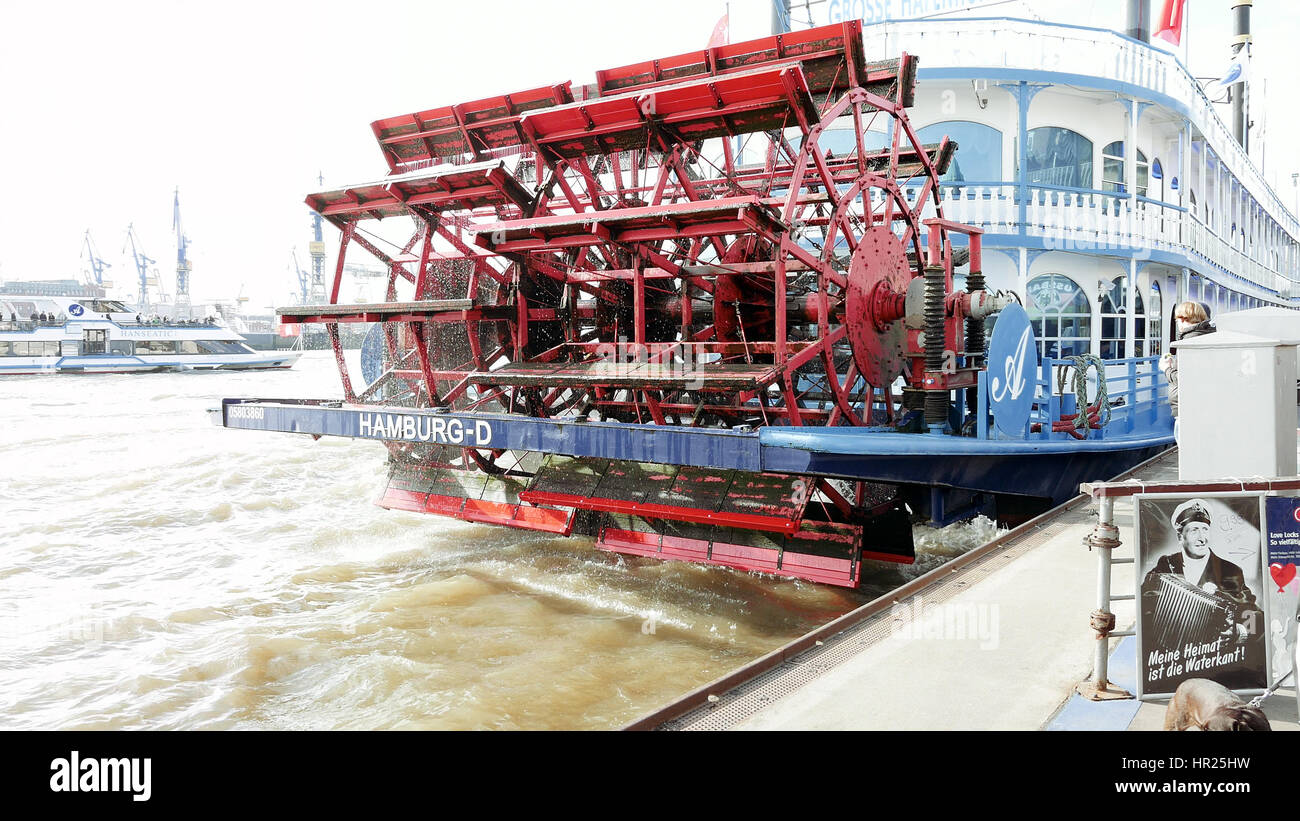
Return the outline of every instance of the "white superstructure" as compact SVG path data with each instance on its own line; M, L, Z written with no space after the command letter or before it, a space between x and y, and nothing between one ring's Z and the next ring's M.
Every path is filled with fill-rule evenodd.
M908 114L925 142L937 142L946 134L960 146L942 187L944 216L984 229L984 274L989 289L1010 289L1025 296L1043 355L1094 353L1107 358L1157 355L1168 346L1171 311L1183 299L1207 303L1213 315L1264 305L1300 308L1300 225L1232 135L1199 84L1174 55L1110 30L1023 20L986 18L887 22L863 26L866 52L872 60L910 53L921 59L916 104Z
M142 317L117 300L101 298L0 293L0 375L59 373L115 373L166 370L235 370L291 367L301 355L298 351L266 352L253 350L235 331L206 320L177 321Z

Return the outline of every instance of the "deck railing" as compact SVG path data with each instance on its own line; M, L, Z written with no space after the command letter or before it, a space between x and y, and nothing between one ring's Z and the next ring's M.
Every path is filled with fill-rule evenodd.
M1024 214L1026 236L1044 241L1044 246L1052 250L1095 252L1110 250L1147 259L1153 250L1192 258L1196 257L1220 270L1218 279L1231 278L1277 293L1282 299L1300 295L1300 286L1281 271L1256 260L1217 235L1184 208L1142 198L1135 199L1110 192L1058 187L1028 186ZM945 217L979 227L990 234L1015 234L1020 232L1020 189L1015 183L989 184L946 183L941 187Z
M1106 402L1109 409L1109 420L1098 429L1087 429L1086 439L1097 440L1146 432L1172 432L1172 416L1168 392L1168 380L1158 367L1159 357L1142 357L1105 361ZM976 437L989 440L1063 440L1077 437L1066 431L1053 431L1051 426L1065 415L1078 413L1080 404L1074 388L1073 371L1078 365L1070 359L1054 359L1049 357L1042 360L1035 375L1033 405L1021 437L1009 437L997 431L991 419L986 371L979 374L976 426ZM1098 403L1099 393L1096 372L1094 368L1088 372L1087 404ZM1105 410L1100 408L1100 414L1105 420Z
M1175 55L1107 30L1012 19L929 20L880 23L863 28L866 53L877 59L905 52L922 56L922 71L981 68L1018 70L1090 77L1136 87L1135 95L1158 102L1165 97L1186 108L1188 119L1271 217L1294 238L1300 238L1300 222L1266 182L1257 167L1233 137L1197 81L1189 73Z

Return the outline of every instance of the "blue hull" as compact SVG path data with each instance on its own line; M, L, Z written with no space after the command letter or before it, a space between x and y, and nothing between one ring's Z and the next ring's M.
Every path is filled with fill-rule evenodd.
M764 428L759 434L763 469L770 472L805 474L897 484L911 484L1046 498L1059 502L1077 495L1081 482L1111 478L1163 451L1174 443L1172 434L1108 438L1104 440L992 441L955 437L855 431L851 429L824 429L813 431L785 428Z

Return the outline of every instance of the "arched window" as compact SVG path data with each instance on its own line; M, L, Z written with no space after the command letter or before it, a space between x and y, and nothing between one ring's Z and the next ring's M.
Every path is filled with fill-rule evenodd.
M1103 190L1123 193L1127 192L1124 167L1125 145L1123 141L1114 141L1103 148ZM1137 150L1136 189L1139 196L1147 196L1150 166L1144 152Z
M1060 274L1045 274L1030 280L1027 285L1027 310L1038 339L1040 356L1056 358L1086 354L1090 350L1091 328L1091 306L1085 293L1072 279Z
M853 127L841 128L832 128L825 129L818 138L818 145L822 152L830 151L837 157L856 151L857 141ZM869 131L863 134L864 149L869 152L887 149L891 144L890 134ZM802 143L802 136L797 136L789 139L792 148L798 150Z
M1092 156L1093 146L1091 141L1079 134L1068 129L1047 126L1032 129L1027 132L1025 178L1029 183L1089 189L1093 188Z
M948 170L941 179L945 182L969 181L976 182L1002 182L1002 132L989 126L969 121L947 121L926 126L918 130L918 139L925 144L938 144L945 135L956 143L958 148Z
M1150 286L1150 294L1148 304L1147 326L1150 330L1150 336L1146 356L1160 356L1163 352L1163 330L1162 317L1163 305L1161 289L1159 283L1153 280Z
M1127 300L1127 275L1114 278L1108 287L1103 286L1100 296L1100 309L1102 324L1099 356L1104 359L1117 359L1129 356L1126 346L1127 318L1125 311ZM1135 292L1134 328L1135 348L1141 351L1146 332L1145 310L1140 290Z

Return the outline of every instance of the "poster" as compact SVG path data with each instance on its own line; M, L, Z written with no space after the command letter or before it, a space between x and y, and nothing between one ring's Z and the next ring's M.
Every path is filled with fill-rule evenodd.
M1139 696L1170 696L1182 681L1204 677L1241 692L1262 691L1267 685L1269 671L1264 608L1267 601L1263 563L1262 494L1181 495L1164 494L1136 496L1138 538L1136 568L1139 653Z
M1283 679L1291 672L1296 653L1297 617L1300 606L1300 498L1270 497L1265 500L1267 529L1266 554L1265 562L1268 572L1265 580L1267 589L1268 637L1271 661L1269 681L1270 686Z

